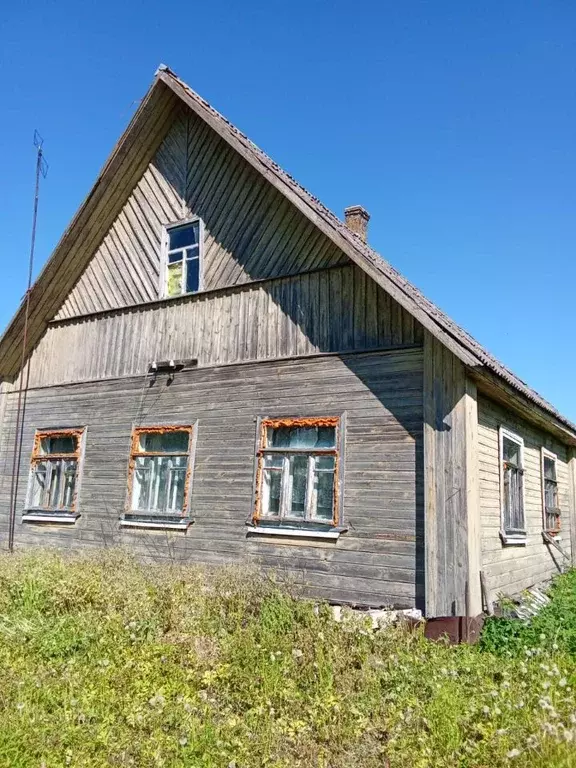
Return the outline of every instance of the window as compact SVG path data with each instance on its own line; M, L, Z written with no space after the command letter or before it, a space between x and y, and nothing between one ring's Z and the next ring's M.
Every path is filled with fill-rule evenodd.
M514 543L514 540L524 542L526 533L525 526L523 477L524 473L523 464L523 439L501 428L500 434L502 516L502 532L505 543Z
M36 432L32 456L27 508L22 520L26 522L48 522L52 521L73 522L80 516L76 510L77 504L79 467L84 429L67 429L65 430L40 430Z
M199 291L201 284L202 228L200 219L189 223L173 226L166 229L163 248L164 252L164 295L168 297L176 296Z
M258 454L255 520L259 523L286 523L293 526L325 527L338 525L337 492L338 488L339 440L339 418L264 419L261 423L260 442Z
M190 454L192 426L162 426L137 428L133 433L129 470L129 489L128 510L121 520L122 524L144 527L165 527L186 528L191 521L186 516L188 501L190 466Z
M561 512L559 507L558 494L557 467L557 459L556 455L542 448L542 482L543 504L543 521L544 531L550 534L557 534L560 529L560 516Z

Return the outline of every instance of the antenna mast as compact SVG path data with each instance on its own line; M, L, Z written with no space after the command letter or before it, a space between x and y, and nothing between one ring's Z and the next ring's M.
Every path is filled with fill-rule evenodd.
M21 354L20 377L15 430L10 499L8 543L9 552L13 552L17 501L19 482L25 414L30 375L30 359L26 360L29 314L33 272L40 183L40 177L46 178L48 170L48 165L44 158L43 151L43 140L36 129L34 135L34 145L37 150L34 202L27 288L24 300L24 325Z

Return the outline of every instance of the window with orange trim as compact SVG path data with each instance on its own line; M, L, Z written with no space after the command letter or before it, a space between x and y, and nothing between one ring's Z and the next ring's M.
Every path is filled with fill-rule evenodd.
M192 426L160 426L136 428L133 432L129 471L128 513L131 519L157 517L177 518L185 516L188 508L188 497L190 481L190 456L192 432Z
M79 477L84 428L72 428L74 429L40 430L36 431L31 461L31 466L26 509L23 521L45 520L46 515L73 521L79 516L76 511L79 486Z
M278 523L338 525L338 475L340 454L339 445L340 421L338 417L312 418L264 419L261 424L258 454L255 520L259 523L274 522Z

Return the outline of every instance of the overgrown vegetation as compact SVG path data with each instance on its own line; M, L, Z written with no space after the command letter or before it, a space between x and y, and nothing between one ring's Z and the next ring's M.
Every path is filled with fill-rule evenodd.
M204 768L318 767L331 768L398 766L576 766L576 650L574 645L576 573L557 580L553 604L528 627L492 622L480 648L426 642L420 633L401 628L372 632L360 621L333 622L329 609L296 599L257 573L172 566L142 566L117 551L72 559L49 553L0 557L0 766L40 768L110 766L180 766Z

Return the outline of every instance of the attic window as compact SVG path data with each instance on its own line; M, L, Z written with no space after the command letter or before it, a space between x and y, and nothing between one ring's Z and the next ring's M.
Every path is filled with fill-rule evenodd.
M172 226L166 228L163 243L164 296L169 297L178 296L199 291L201 286L202 238L202 224L200 220L196 220Z

